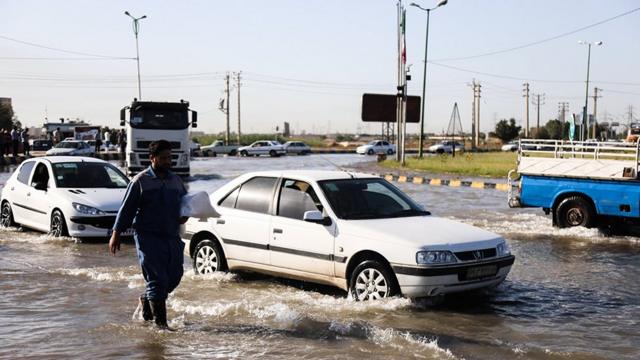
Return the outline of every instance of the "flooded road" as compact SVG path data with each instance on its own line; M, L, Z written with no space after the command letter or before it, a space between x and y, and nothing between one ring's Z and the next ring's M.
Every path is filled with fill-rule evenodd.
M254 358L393 359L404 358L445 359L640 359L640 241L634 237L606 237L592 229L555 229L541 210L508 209L504 191L396 184L434 214L468 223L506 236L517 259L505 283L485 294L468 294L447 298L444 304L436 305L399 298L360 303L352 302L341 290L260 276L243 274L216 274L209 276L194 276L189 258L185 258L185 278L168 301L170 324L179 331L166 333L132 318L138 296L145 288L132 244L124 244L118 257L109 256L106 243L79 243L70 238L56 239L36 232L11 229L0 232L0 358L97 358ZM189 184L190 190L212 191L245 171L283 169L331 169L367 160L354 154L275 158L201 158L192 163L193 180ZM4 184L10 173L0 173L0 184Z

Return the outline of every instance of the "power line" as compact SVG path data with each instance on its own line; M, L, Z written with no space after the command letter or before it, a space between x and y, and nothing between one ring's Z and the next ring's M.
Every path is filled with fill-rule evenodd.
M509 48L485 53L469 56L453 58L434 59L437 61L451 61L471 59L476 58L489 56L513 51L533 46L558 39L597 26L614 20L628 15L640 10L640 7L626 12L603 20L583 27L540 40Z
M122 59L135 60L136 58L123 57L95 54L81 52L63 49L51 47L34 43L29 42L8 37L0 34L0 39L11 41L25 45L41 48L47 49L49 50L72 54L85 56L102 58L107 59Z

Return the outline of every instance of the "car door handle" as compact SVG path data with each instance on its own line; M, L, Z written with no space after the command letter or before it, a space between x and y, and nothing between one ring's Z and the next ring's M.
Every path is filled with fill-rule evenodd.
M219 219L217 221L216 219L216 224L225 224L225 220Z
M26 195L26 196L30 196L31 194L29 191Z
M283 230L282 229L274 228L273 231L273 233L280 234L284 233L283 232Z

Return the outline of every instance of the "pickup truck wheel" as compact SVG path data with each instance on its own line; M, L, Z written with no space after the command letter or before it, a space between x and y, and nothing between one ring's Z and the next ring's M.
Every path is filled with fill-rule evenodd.
M49 233L51 236L58 237L68 236L68 233L66 223L64 216L60 210L54 210L51 217L50 229Z
M230 156L236 156L237 154L237 150L233 149L235 150L231 150L229 153Z
M216 242L209 240L201 240L196 246L193 259L193 269L196 274L210 274L219 271L226 271L226 261L222 250Z
M571 196L562 200L557 207L555 213L556 219L556 223L560 228L575 227L577 226L592 227L595 219L595 212L591 204L584 198L580 196Z
M277 155L276 151L274 150L270 150L269 153L270 157L276 157Z
M8 201L4 201L2 205L0 212L0 226L3 228L8 228L14 226L15 224L13 217L11 206Z
M375 260L366 260L358 265L351 274L350 285L350 292L353 299L357 301L374 300L391 297L399 293L395 278L388 267Z
M244 151L240 151L242 152L240 153L242 157L246 157L248 156L248 152L246 150L242 150Z

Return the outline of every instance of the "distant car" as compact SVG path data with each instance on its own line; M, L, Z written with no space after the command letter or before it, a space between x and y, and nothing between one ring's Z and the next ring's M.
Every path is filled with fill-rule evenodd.
M53 143L51 140L45 139L33 139L29 141L32 151L45 151L50 149L53 147Z
M51 156L57 155L76 156L89 156L94 155L95 151L95 147L90 146L87 142L78 140L66 140L57 144L57 145L46 152L46 155Z
M242 156L253 156L268 155L272 157L275 157L286 154L286 150L284 149L283 145L276 141L266 140L261 141L257 141L248 146L244 146L237 149L238 153Z
M228 155L235 156L239 147L236 145L224 145L224 141L220 140L215 140L212 144L204 146L200 146L200 151L203 156L207 156Z
M24 161L8 180L2 190L1 197L0 226L5 227L19 225L50 233L54 236L93 237L108 237L114 224L117 213L125 194L129 179L115 166L105 161L93 158L56 156L35 158ZM130 230L124 235L132 235Z
M516 141L511 141L501 147L501 150L506 152L509 151L517 151L518 149L518 142Z
M283 146L288 154L296 154L301 155L310 154L311 152L311 148L303 142L299 141L288 141L283 144Z
M334 286L347 290L356 301L380 299L400 295L410 298L430 297L451 293L492 288L504 281L514 261L507 242L502 236L459 222L434 216L386 180L368 175L334 171L316 171L285 170L244 174L228 183L210 195L210 201L221 217L207 221L189 218L181 235L185 245L185 252L192 258L194 273L209 274L219 271L236 270L252 271Z
M464 150L464 145L459 142L455 141L449 141L451 140L447 141L444 141L437 144L433 145L428 148L428 152L441 154L444 153L452 153L455 148L455 152Z
M200 151L201 147L200 144L192 140L191 139L189 143L190 155L192 156Z
M356 153L361 154L371 155L378 154L384 154L391 155L396 152L396 147L395 145L383 140L373 140L366 144L358 147L356 150Z

